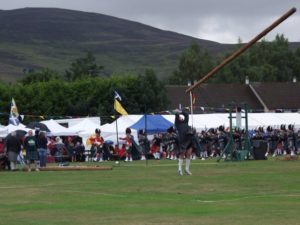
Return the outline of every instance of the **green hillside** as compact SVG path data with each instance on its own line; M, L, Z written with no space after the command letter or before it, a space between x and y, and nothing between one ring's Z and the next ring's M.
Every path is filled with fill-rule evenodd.
M226 50L232 49L232 45L216 43L211 41L198 39L173 32L165 31L135 22L100 14L53 8L24 8L15 10L0 10L0 76L2 80L9 81L14 81L23 75L23 70L43 68L50 68L58 71L62 73L70 66L71 62L78 58L83 57L88 51L93 53L96 56L98 65L103 65L106 74L122 72L132 72L143 73L145 69L154 69L156 73L160 78L164 78L168 76L176 69L179 57L182 53L192 42L196 42L202 49L206 49L212 54L222 53ZM298 47L300 43L291 43L292 48Z
M142 72L147 68L153 68L160 77L166 77L176 68L178 61L178 57L190 44L193 41L197 42L199 46L204 48L213 53L221 52L230 47L215 42L197 39L176 33L158 29L135 22L100 14L52 8L26 8L14 10L0 11L0 75L3 80L12 81L23 75L23 70L27 69L47 67L62 72L69 67L72 61L77 58L81 57L88 51L92 52L97 58L99 65L103 65L107 74L130 71Z

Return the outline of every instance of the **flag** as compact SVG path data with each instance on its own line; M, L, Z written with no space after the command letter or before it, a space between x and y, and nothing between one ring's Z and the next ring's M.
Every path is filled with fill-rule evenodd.
M120 95L119 95L117 91L114 91L114 109L119 113L122 115L128 115L127 111L124 109L120 102L122 101L122 99Z
M114 91L114 98L120 101L122 101L122 99L120 95L119 95L117 91Z
M123 108L120 102L116 99L114 101L114 109L119 113L122 115L128 115L127 111Z
M18 110L16 104L14 100L14 98L12 98L11 107L9 120L9 124L13 124L12 125L18 126L20 122L19 119L19 115Z

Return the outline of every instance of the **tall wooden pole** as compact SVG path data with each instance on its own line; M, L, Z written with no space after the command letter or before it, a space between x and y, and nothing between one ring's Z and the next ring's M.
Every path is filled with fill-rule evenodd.
M201 79L187 89L186 92L187 93L191 91L196 87L203 83L216 73L227 64L236 58L263 37L281 23L294 13L296 12L296 8L294 7L293 7L264 30L250 41L250 42L243 46L227 58L220 64L212 70Z

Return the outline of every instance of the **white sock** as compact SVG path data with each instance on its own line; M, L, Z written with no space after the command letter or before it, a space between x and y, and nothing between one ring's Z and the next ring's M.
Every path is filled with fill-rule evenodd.
M178 171L182 171L183 159L180 159L179 157L178 162Z
M10 166L11 170L15 170L16 168L15 163L11 161L10 164Z
M186 171L189 171L190 165L191 160L187 158L186 159L186 163L185 167Z

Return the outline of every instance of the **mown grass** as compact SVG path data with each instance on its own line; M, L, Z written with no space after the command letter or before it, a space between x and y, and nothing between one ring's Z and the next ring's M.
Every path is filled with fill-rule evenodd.
M259 161L225 162L217 163L213 160L203 161L197 160L192 162L192 176L178 176L176 162L164 160L159 161L149 160L148 162L138 161L116 165L112 162L102 163L107 166L112 165L114 170L108 171L85 171L21 172L0 172L1 203L0 208L1 217L0 224L158 224L229 224L234 225L271 224L276 225L282 224L295 225L300 223L299 207L300 203L300 161L285 161L275 160Z

